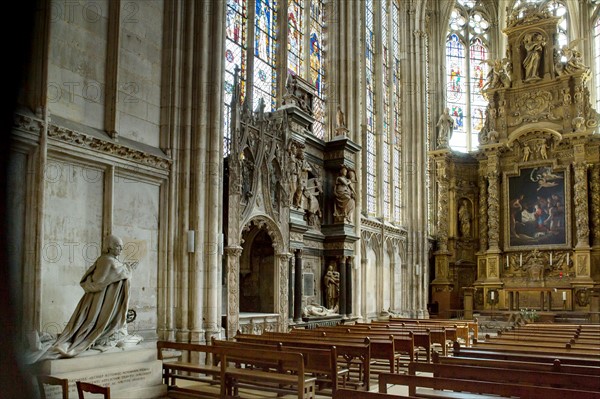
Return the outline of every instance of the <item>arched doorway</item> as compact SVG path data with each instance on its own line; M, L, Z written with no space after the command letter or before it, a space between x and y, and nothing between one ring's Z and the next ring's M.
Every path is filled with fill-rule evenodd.
M253 228L243 234L243 248L242 255L240 259L240 271L239 275L240 289L239 294L240 312L272 313L276 313L275 304L275 256L273 242L266 229L253 226Z

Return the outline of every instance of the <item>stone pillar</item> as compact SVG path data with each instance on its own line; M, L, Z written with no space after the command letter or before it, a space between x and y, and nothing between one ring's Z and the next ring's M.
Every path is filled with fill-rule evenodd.
M346 313L347 317L351 317L353 310L352 277L352 271L353 257L346 257L346 262L345 266L346 270L346 293L345 297L346 301Z
M338 266L340 274L339 307L339 314L345 317L347 312L346 310L347 290L347 274L345 262L345 257L339 257Z
M463 288L464 298L464 318L465 320L469 320L473 319L474 299L474 295L475 289L471 287L465 287Z
M591 172L590 185L591 197L590 212L591 210L592 242L593 247L600 247L600 163L593 166Z
M295 253L295 266L294 289L294 322L301 322L302 320L302 264L301 249L297 249Z
M279 302L276 301L278 309L276 310L280 315L279 326L279 331L286 332L289 325L290 309L289 303L293 300L289 293L291 276L290 264L291 254L287 253L281 253L276 256L278 260L278 275L279 285L274 288L279 292Z
M587 171L588 165L584 162L576 162L574 165L575 176L574 191L574 206L576 226L576 238L577 236L576 248L589 248L589 229L588 198Z
M494 157L494 162L491 158L488 167L488 171L487 175L489 183L488 190L488 229L489 251L499 251L500 223L500 209L499 194L498 169L499 166L497 157Z
M481 176L479 180L479 238L480 246L479 250L482 252L486 251L488 246L488 211L487 192L488 188L486 176Z
M227 284L228 288L227 309L227 337L233 337L236 335L239 325L239 257L241 256L243 248L236 246L235 247L229 246L224 249L227 271Z
M444 253L448 251L448 243L449 223L448 218L450 213L449 208L449 184L447 172L448 166L448 162L447 158L448 154L448 150L445 150L446 154L442 154L442 156L436 160L436 177L438 185L438 207L437 211L438 215L437 232L439 251L440 253Z
M292 300L293 296L294 288L293 277L294 258L293 256L289 258L288 273L288 299L289 297L288 304L288 311L289 323L293 323L294 311L294 301Z
M600 323L600 285L596 285L591 291L590 303L591 321L593 323Z

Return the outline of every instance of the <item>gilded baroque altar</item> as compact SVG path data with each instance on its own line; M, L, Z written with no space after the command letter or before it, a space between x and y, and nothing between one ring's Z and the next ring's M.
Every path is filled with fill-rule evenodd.
M439 303L440 310L462 308L463 289L468 288L473 294L474 310L492 309L517 310L524 307L547 311L568 311L591 312L590 297L594 287L600 284L600 138L598 132L599 116L590 104L589 69L583 62L578 39L559 47L557 41L557 25L561 20L534 5L526 4L513 12L504 31L508 40L506 57L490 61L488 79L482 91L488 100L485 123L479 134L480 148L472 154L456 154L443 145L429 153L436 171L438 205L437 229L438 249L435 255L435 279L432 283L433 299Z

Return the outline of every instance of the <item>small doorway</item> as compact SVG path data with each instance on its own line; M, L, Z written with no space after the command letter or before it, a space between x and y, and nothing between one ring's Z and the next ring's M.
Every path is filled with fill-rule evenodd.
M243 235L243 248L242 255L240 259L240 292L239 296L240 300L240 312L263 313L275 313L275 260L273 242L266 230L254 227Z

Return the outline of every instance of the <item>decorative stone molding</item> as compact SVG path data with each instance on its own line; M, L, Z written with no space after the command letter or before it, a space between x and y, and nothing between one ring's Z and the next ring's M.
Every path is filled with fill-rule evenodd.
M577 241L576 246L579 247L585 247L589 246L589 227L588 200L587 173L588 165L584 162L576 162L573 167L575 173L574 194L574 205Z
M113 142L97 138L63 127L51 124L48 129L48 137L55 140L75 146L96 151L101 152L107 155L114 156L160 169L169 170L172 163L172 159L163 158Z
M24 131L30 133L39 134L42 130L44 125L43 121L35 118L17 113L14 114L13 127L16 129Z

